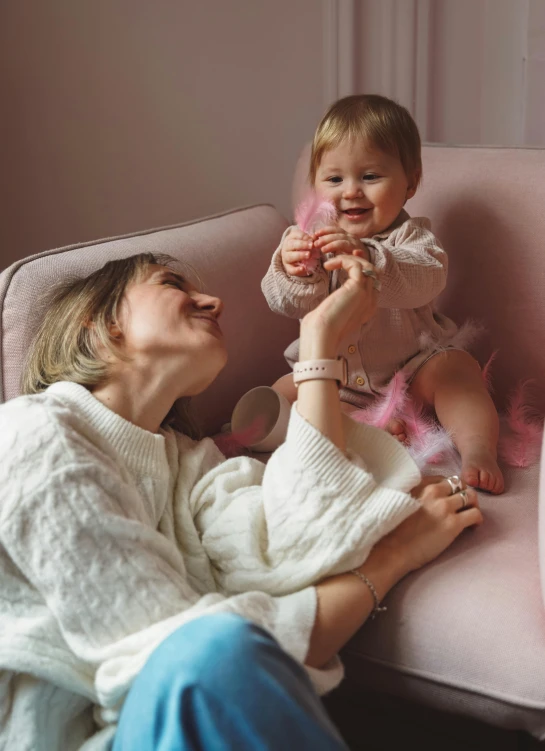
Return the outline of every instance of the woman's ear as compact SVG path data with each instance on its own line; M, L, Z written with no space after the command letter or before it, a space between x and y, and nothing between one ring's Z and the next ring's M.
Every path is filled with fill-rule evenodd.
M120 340L122 336L122 332L117 322L111 322L108 327L109 332L111 339L116 340Z
M421 170L417 168L412 175L409 180L407 190L405 202L411 198L415 195L421 176Z

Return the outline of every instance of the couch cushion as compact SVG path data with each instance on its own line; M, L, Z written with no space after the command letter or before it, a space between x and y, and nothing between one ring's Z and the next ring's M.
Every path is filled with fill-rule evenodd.
M196 410L207 432L214 432L229 417L234 404L241 394L255 385L269 384L287 370L282 351L297 335L297 322L272 314L261 292L260 283L287 222L272 206L258 205L171 227L161 228L142 233L57 249L29 257L11 266L0 275L0 401L18 396L22 365L47 299L48 290L67 276L88 274L109 260L147 251L169 254L194 266L209 291L223 298L225 307L222 323L229 352L229 362L217 380L205 394L195 399Z
M481 527L467 531L435 562L405 578L385 599L388 610L364 626L344 650L344 661L348 675L360 686L383 691L446 711L458 713L506 728L525 729L539 738L545 738L545 615L542 602L536 529L538 470L536 466L526 470L508 470L506 477L506 494L497 497L479 496L486 521Z

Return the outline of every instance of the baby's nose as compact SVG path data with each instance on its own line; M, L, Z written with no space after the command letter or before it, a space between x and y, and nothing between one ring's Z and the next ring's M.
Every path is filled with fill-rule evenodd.
M363 196L363 192L361 186L357 182L353 181L354 182L345 182L343 194L348 198L353 197Z

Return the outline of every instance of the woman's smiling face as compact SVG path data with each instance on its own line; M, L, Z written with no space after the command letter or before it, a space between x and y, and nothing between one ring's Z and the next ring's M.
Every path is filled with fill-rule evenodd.
M120 307L119 320L112 333L119 341L121 351L138 367L140 363L143 367L183 368L187 377L187 368L191 369L190 392L200 393L214 380L226 363L227 355L222 332L218 321L224 306L219 298L203 294L174 270L164 266L150 265L141 278L128 285Z
M362 140L350 140L346 139L337 146L325 152L316 173L315 188L320 195L334 202L338 212L337 224L347 232L360 238L370 237L385 230L395 221L406 201L415 194L417 180L408 178L399 159L373 147Z

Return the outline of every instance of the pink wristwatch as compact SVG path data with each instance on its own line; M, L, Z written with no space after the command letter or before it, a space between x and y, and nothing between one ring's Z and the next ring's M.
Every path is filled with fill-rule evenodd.
M293 369L293 376L295 385L307 380L337 380L340 386L347 385L348 375L347 360L342 356L335 360L326 359L308 360L296 363Z

